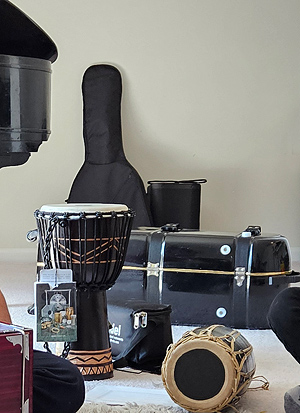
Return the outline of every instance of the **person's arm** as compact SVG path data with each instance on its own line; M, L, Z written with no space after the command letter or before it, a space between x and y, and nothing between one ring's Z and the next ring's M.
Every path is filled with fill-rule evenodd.
M0 322L9 323L7 324L12 324L11 318L5 298L0 289Z

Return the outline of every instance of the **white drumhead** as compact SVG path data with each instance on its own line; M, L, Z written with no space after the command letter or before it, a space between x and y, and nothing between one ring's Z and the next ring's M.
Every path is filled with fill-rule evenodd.
M119 212L128 211L128 206L121 204L114 204L92 203L71 203L67 204L57 204L43 205L39 210L43 212L54 213L78 213L82 212L87 213L93 213L97 212L106 213L114 211L115 212Z

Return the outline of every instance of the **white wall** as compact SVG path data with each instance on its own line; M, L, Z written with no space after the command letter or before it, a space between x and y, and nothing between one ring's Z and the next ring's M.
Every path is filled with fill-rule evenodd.
M0 248L35 248L25 240L26 231L35 227L33 211L46 203L62 203L67 197L73 180L83 161L81 80L84 72L90 65L97 63L110 63L117 66L122 73L124 90L122 107L123 139L127 158L135 167L145 182L151 179L180 179L207 178L208 183L202 186L201 229L240 232L248 225L261 225L264 232L281 233L288 238L293 249L300 248L300 6L299 0L37 0L13 0L13 3L34 19L53 39L59 49L59 58L52 66L52 135L23 166L4 168L0 170L1 203L0 208L1 231Z

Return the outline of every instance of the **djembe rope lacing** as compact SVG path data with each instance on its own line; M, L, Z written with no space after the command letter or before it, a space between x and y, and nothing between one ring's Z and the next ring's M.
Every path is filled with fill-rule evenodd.
M114 285L117 274L121 271L126 241L126 237L117 236L118 231L125 234L129 223L125 218L119 229L117 226L117 212L112 211L109 215L101 212L89 213L81 212L80 214L70 213L59 214L53 213L48 214L48 218L38 221L38 229L43 238L42 246L42 253L45 269L53 268L52 262L59 263L59 269L64 262L65 268L73 269L74 264L78 264L82 278L78 284L78 288L85 291L89 289L93 290L95 289L106 290ZM80 217L80 222L84 222L83 229L82 225L78 225L78 245L78 252L72 251L71 245L72 239L69 232L68 223L72 216ZM99 231L99 226L103 218L109 219L110 225L111 236L107 238L102 238L101 231ZM89 216L95 217L94 224L94 234L100 234L100 236L89 239L87 236L87 227L86 223ZM45 218L47 215L45 212L35 211L36 218ZM67 230L63 232L63 238L60 237L57 231L57 226L64 227ZM92 275L91 279L86 279L87 267L92 267ZM97 279L100 264L103 269L103 275L102 279ZM124 217L132 216L132 210L123 212ZM101 261L101 256L111 251L105 259ZM88 251L88 244L94 246ZM57 248L50 248L54 243ZM109 279L105 278L107 273L109 273ZM64 256L64 261L60 258Z
M213 336L213 330L219 325L213 325L197 333L194 331L187 331L178 342L169 346L167 350L165 361L162 366L162 379L166 389L172 399L175 400L174 396L168 387L165 379L166 375L166 364L172 353L177 347L183 344L194 340L211 341L215 342L219 346L228 353L232 361L233 367L236 374L230 394L226 397L222 403L215 407L210 409L206 407L204 408L199 407L194 408L184 403L179 404L188 411L199 413L218 413L226 407L230 407L234 410L237 411L232 404L236 404L240 400L240 396L236 395L245 387L248 386L251 381L251 373L253 376L254 371L247 374L246 374L241 371L246 360L253 351L252 345L242 350L234 350L235 341L241 334L236 330L222 336ZM242 384L240 382L242 376Z
M50 246L51 248L52 236L53 232L58 222L58 217L53 214L50 218L49 220L49 224L46 235L43 250L44 269L50 269L51 267Z

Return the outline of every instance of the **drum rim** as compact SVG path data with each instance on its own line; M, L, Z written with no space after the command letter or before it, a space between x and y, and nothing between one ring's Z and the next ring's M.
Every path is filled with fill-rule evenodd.
M74 215L81 214L87 214L106 213L104 214L115 212L119 213L124 212L128 212L129 208L124 204L115 204L93 203L70 203L68 204L46 204L41 207L38 211L44 214L70 214Z
M239 378L232 362L232 359L229 353L233 354L229 347L227 351L219 345L217 341L211 340L204 340L199 338L195 338L191 336L191 340L183 343L178 342L170 348L163 363L162 372L162 376L163 382L171 398L178 404L184 408L191 409L196 412L201 412L208 411L208 409L216 408L228 398L230 402L230 396L235 388L236 386L236 394L238 390ZM189 398L180 391L176 384L174 376L175 366L178 359L188 351L194 350L201 349L209 350L219 358L223 364L225 372L225 376L224 383L219 393L213 397L205 400L197 400ZM172 357L168 357L168 353L172 353ZM177 400L179 395L182 400Z

